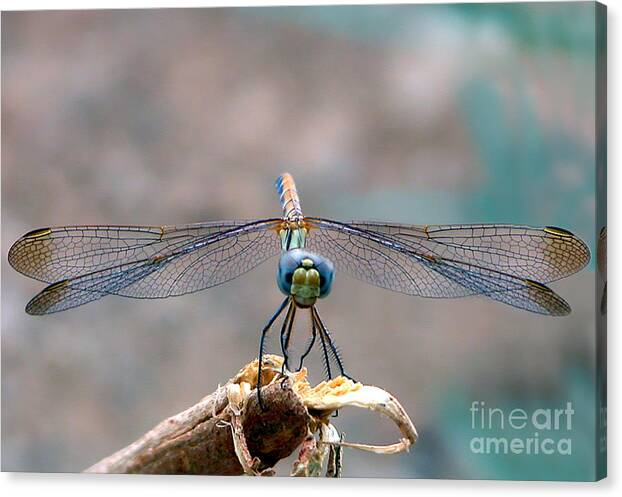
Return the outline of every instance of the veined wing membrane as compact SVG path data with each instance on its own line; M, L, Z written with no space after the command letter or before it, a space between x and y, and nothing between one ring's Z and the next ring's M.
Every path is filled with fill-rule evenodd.
M75 226L44 228L31 231L22 237L11 247L8 257L9 263L18 271L32 278L49 283L66 278L73 278L117 265L148 259L166 251L172 252L181 247L219 232L236 228L249 223L249 221L225 221L172 226Z
M510 305L543 314L564 315L570 311L568 304L547 287L529 278L523 277L466 261L441 257L437 253L425 250L413 243L408 243L399 237L371 229L372 223L352 223L346 224L318 218L305 218L309 229L306 245L308 249L332 259L337 268L371 284L406 294L441 298L474 295L483 295ZM364 225L367 229L359 228Z
M140 298L159 298L190 293L223 283L244 273L280 251L280 242L276 229L280 222L279 218L255 221L228 221L220 223L205 223L175 227L129 227L107 226L71 227L38 230L25 235L10 249L9 260L17 270L40 280L56 282L45 289L28 304L27 311L34 314L41 314L60 311L112 294Z
M499 224L457 225L437 225L419 226L378 222L353 222L348 224L362 230L374 232L395 240L419 253L446 259L458 260L506 273L521 278L527 278L547 283L566 277L579 271L590 261L590 251L586 244L569 231L554 227L535 227Z
M485 268L457 261L440 260L433 263L435 271L442 275L471 290L475 295L481 295L506 304L540 314L559 316L568 315L571 310L567 302L545 285L529 279L522 279L503 273Z
M306 239L306 248L330 259L334 264L337 270L345 272L362 281L397 292L425 297L461 297L473 294L473 291L440 274L425 264L426 259L416 254L405 245L394 242L383 236L334 221L306 218L306 223L309 229Z

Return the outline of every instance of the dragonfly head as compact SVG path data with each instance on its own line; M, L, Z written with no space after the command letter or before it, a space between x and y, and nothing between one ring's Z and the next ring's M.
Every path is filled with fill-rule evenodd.
M300 249L293 249L282 253L279 263L277 277L277 282L280 289L285 295L291 295L298 306L303 307L311 307L318 298L322 298L329 294L334 277L334 267L330 261L316 254Z

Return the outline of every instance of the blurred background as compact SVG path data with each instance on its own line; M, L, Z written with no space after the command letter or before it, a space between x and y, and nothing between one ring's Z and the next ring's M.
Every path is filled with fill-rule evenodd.
M595 213L595 37L594 6L590 3L507 4L2 13L2 471L78 472L134 440L162 419L192 405L256 356L260 329L282 299L275 283L276 258L224 286L184 297L150 301L109 297L81 308L41 318L25 315L24 304L44 286L13 271L5 259L11 244L28 230L54 224L174 224L233 218L273 217L281 214L272 182L285 169L295 176L306 214L341 219L377 219L413 223L503 222L562 226L584 238L594 253ZM386 388L400 399L422 436L411 453L387 457L346 451L344 476L559 479L583 479L594 477L595 336L594 265L553 286L574 308L569 318L546 318L482 299L436 300L397 295L338 274L332 295L319 308L341 349L348 371L358 380ZM506 410L574 406L573 456L474 456L469 449L472 432L469 408L476 399ZM390 422L355 410L342 412L334 422L352 441L390 443L399 435ZM316 354L309 362L312 382L322 380L322 363Z

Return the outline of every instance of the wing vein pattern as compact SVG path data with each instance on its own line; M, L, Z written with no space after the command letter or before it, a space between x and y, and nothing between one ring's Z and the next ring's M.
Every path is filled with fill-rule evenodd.
M34 314L45 314L75 307L111 294L137 298L160 298L187 294L224 283L248 271L270 257L280 253L280 241L276 232L281 219L266 219L255 221L231 221L160 227L106 226L79 226L41 229L25 235L13 245L9 253L9 261L15 269L28 276L51 284L28 303L27 312Z
M307 248L333 260L336 268L371 284L406 294L435 298L458 297L481 295L516 307L543 314L564 315L571 311L568 304L544 284L565 277L578 271L588 263L590 255L587 246L570 232L554 227L543 228L509 225L480 225L414 226L373 222L355 222L344 223L318 218L306 218L309 229Z

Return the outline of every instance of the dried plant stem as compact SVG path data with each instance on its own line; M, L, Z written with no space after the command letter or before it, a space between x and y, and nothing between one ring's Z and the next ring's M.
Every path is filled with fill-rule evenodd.
M306 379L306 370L283 378L279 373L283 359L278 356L267 355L262 370L262 400L266 411L260 408L255 390L258 374L258 360L251 362L225 384L190 408L163 421L132 444L103 459L85 471L94 473L202 474L207 475L271 475L277 462L301 447L299 457L292 470L292 475L315 476L321 474L326 454L330 453L327 475L336 476L340 473L341 447L352 447L380 453L393 453L407 450L416 440L417 434L410 420L397 401L391 395L376 387L365 386L340 377L311 389ZM329 420L330 413L347 405L358 406L386 414L395 422L403 436L399 443L380 447L343 442ZM313 436L316 432L320 434L317 444ZM339 463L335 466L335 454Z
M307 435L308 414L300 399L287 383L275 382L265 387L262 393L266 411L262 412L256 400L256 395L248 395L243 411L231 404L231 391L240 385L240 378L236 377L192 407L163 421L135 442L88 468L85 472L102 473L196 474L213 475L239 475L249 472L261 473L292 453L302 442ZM275 373L264 372L269 381Z

